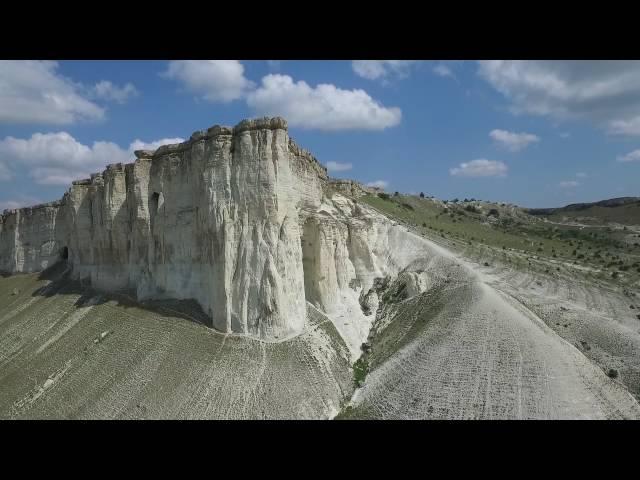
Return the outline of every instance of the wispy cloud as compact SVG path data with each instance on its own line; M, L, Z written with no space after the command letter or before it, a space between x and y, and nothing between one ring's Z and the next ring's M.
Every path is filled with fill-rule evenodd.
M13 174L9 169L4 163L0 162L0 182L3 181L8 181L12 179L13 178Z
M492 60L479 62L479 74L510 101L511 109L514 113L523 113L549 116L558 119L571 119L582 118L587 119L614 135L640 136L640 61L613 60L531 61L519 61Z
M631 152L625 155L621 156L620 156L616 159L620 162L635 162L640 161L640 149Z
M432 71L439 76L444 77L450 77L454 78L454 75L451 69L447 66L443 64L438 64L432 68Z
M412 67L418 64L418 61L395 60L356 60L352 62L352 69L360 77L371 80L381 80L385 82L392 78L404 78L408 76Z
M498 129L494 129L488 134L496 143L496 144L505 149L512 152L517 152L522 150L531 144L540 141L539 137L533 134L527 133L517 133Z
M377 181L370 182L366 184L366 185L370 187L374 187L384 189L389 185L389 182L384 180L375 180Z
M581 184L577 181L573 180L567 180L559 182L559 187L564 188L574 188L580 185Z
M457 167L450 169L450 174L454 176L479 177L502 177L506 176L508 169L507 165L500 161L496 161L484 159L478 159L462 163Z
M326 165L328 170L338 172L351 170L353 166L352 163L341 163L333 161L330 161L326 163Z
M614 135L629 136L640 136L640 116L636 116L636 117L625 119L612 120L609 124L609 133Z
M97 83L91 90L92 95L97 98L122 104L126 103L130 98L138 96L139 92L132 83L127 83L121 88L109 81L104 80Z
M19 195L16 197L11 199L5 200L0 200L0 213L6 209L16 209L24 207L32 206L44 203L40 198L26 195Z
M432 72L438 76L445 78L449 78L453 80L457 83L460 83L456 74L454 70L453 66L460 64L458 61L449 61L446 63L438 63L431 68ZM469 97L469 90L464 93Z

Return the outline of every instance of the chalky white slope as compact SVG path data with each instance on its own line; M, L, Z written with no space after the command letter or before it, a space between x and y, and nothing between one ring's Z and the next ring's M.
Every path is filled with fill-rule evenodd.
M457 419L587 419L640 418L640 407L634 397L619 383L609 378L577 349L559 336L533 313L513 298L496 290L486 282L490 280L464 260L436 244L405 230L401 235L410 251L421 253L390 286L387 292L406 291L405 299L385 305L379 312L375 325L370 359L374 368L362 388L356 391L351 405L353 417L402 419L421 418ZM406 238L414 238L414 244L407 243Z

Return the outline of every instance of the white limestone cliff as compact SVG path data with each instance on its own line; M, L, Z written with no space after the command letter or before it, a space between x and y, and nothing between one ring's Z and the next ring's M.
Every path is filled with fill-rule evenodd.
M135 163L109 165L106 170L86 180L74 182L61 201L29 208L6 211L0 218L0 271L12 273L41 271L64 257L70 265L72 278L88 280L94 288L110 291L133 290L139 299L164 298L195 299L209 315L215 328L224 332L250 335L269 341L281 341L303 331L306 319L306 301L323 311L332 319L354 354L366 339L373 319L370 309L378 303L371 289L375 278L396 274L412 260L398 257L397 242L406 241L400 226L394 226L387 218L357 203L355 197L368 191L356 182L328 180L326 170L310 153L298 147L288 136L286 121L280 118L247 119L233 128L217 126L193 134L188 142L160 147L157 151L137 151Z

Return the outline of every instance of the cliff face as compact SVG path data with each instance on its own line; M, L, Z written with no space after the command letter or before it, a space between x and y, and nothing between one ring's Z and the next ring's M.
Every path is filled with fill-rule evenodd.
M135 163L109 165L104 172L74 183L60 202L5 212L0 218L0 270L11 273L40 271L66 257L73 278L89 280L95 288L107 290L134 290L139 299L158 298L196 299L210 316L214 327L222 331L247 334L267 340L281 340L300 333L305 325L307 301L337 319L346 312L355 317L348 328L335 322L354 350L368 333L371 319L362 313L357 298L370 289L374 278L399 269L385 248L390 222L330 188L325 168L289 138L285 120L278 118L243 121L233 129L219 126L195 133L183 144L159 147L155 152L137 150Z
M371 187L365 186L358 182L347 179L341 179L329 178L329 184L335 191L356 198L368 194L374 195L384 190L377 187Z

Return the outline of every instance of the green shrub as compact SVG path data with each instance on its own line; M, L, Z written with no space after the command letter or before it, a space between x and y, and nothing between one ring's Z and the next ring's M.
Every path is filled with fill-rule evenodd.
M390 195L386 193L378 193L377 196L382 199L384 200L388 200L390 199Z
M354 372L354 382L357 389L362 386L364 382L369 371L369 365L367 360L364 355L358 359L354 364L353 368Z

